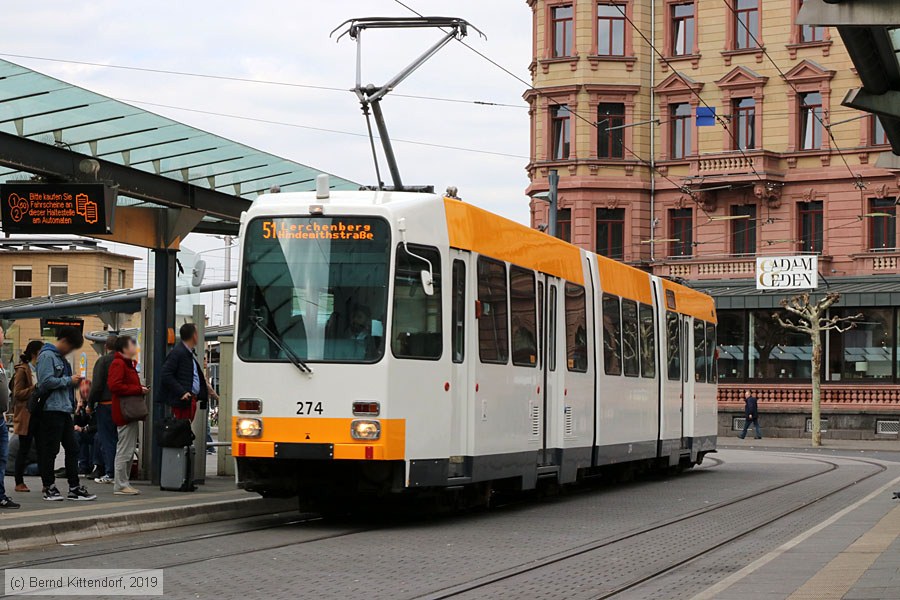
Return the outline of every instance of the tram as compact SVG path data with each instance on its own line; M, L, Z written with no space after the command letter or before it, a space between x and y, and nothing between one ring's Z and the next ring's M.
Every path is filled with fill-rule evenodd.
M311 502L326 503L363 494L388 496L418 491L463 490L482 498L493 489L531 490L541 482L567 484L615 465L674 470L692 467L716 449L716 318L713 300L705 294L582 249L454 198L437 194L387 191L328 191L327 176L320 176L318 192L263 194L243 216L237 333L233 374L233 447L239 486L266 496L298 495Z

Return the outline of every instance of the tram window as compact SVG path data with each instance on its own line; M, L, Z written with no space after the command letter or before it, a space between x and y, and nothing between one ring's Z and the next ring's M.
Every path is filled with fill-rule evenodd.
M717 353L716 330L716 325L709 322L706 326L706 351L708 375L707 381L710 383L717 383L717 378L716 353Z
M391 338L391 346L394 356L401 358L434 360L440 358L442 351L441 278L440 254L436 248L409 244L409 253L402 244L397 247ZM422 284L421 272L428 267L423 258L431 263L433 272L434 292L431 296L426 294Z
M586 299L584 287L572 284L566 282L565 289L565 310L567 353L567 366L569 371L586 372L588 365L586 318Z
M556 371L557 333L557 286L551 284L549 295L549 310L548 341L548 366L550 371Z
M681 342L679 318L677 313L667 311L666 316L667 344L667 361L668 365L667 374L669 380L678 381L681 377Z
M533 272L516 266L510 266L510 308L512 343L512 361L514 365L536 367L537 359L535 300L535 278Z
M604 369L607 375L622 375L621 328L619 297L605 293L602 298L603 338Z
M483 257L479 257L477 265L478 275L478 298L481 305L481 314L478 320L479 338L479 355L482 362L504 364L508 362L509 347L508 332L508 312L506 267L504 263Z
M454 260L452 275L452 329L451 333L452 351L452 359L454 363L462 363L465 355L465 331L466 265L462 260Z
M705 383L707 379L707 362L705 336L706 334L706 323L701 320L695 319L693 328L695 368L695 381L701 383Z
M639 317L640 339L641 344L640 353L641 373L644 378L654 378L656 375L656 361L655 324L654 311L653 307L643 304L639 304Z
M546 325L545 318L545 308L544 304L545 300L545 290L543 281L538 281L538 315L537 326L538 360L539 364L543 364L546 359L543 354L545 341L544 340L544 334Z
M634 377L639 376L639 346L638 315L637 304L633 301L623 299L621 304L622 316L622 329L623 333L622 342L622 349L624 372L625 376Z

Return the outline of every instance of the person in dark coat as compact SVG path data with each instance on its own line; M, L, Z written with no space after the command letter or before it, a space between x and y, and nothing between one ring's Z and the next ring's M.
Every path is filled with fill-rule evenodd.
M751 422L753 425L756 433L755 438L758 439L762 439L758 417L758 402L756 397L752 395L750 391L745 391L745 422L743 430L739 437L744 440Z
M97 446L95 454L103 460L92 461L98 468L92 473L97 483L112 483L114 478L114 465L117 443L117 429L112 417L112 394L108 386L108 377L109 367L115 356L116 335L110 334L107 339L105 345L106 353L97 360L93 370L91 386L89 394L89 410L95 415L96 435L93 442Z
M199 341L198 330L193 323L185 323L179 330L181 342L175 346L166 358L161 370L162 401L171 406L175 418L193 420L199 402L204 409L208 401L208 390L202 368L195 355L195 349Z

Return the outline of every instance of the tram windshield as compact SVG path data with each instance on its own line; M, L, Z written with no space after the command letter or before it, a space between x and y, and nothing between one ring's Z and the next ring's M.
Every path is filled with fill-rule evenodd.
M381 218L324 216L259 218L248 223L244 241L244 261L241 286L241 311L238 330L238 356L246 361L288 361L289 357L281 346L287 347L302 361L319 362L361 363L378 361L384 354L384 326L386 318L390 237L389 225ZM275 341L264 330L276 336Z

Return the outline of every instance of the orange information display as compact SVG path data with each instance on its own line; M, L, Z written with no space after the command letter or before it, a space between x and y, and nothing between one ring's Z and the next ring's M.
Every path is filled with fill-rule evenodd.
M0 185L0 215L4 232L12 233L65 234L111 234L113 209L116 201L116 190L102 184L62 184L6 183Z
M269 240L282 239L315 240L346 240L375 241L375 235L371 223L362 223L339 219L320 222L314 220L310 221L301 221L290 218L274 218L261 221L263 239Z

